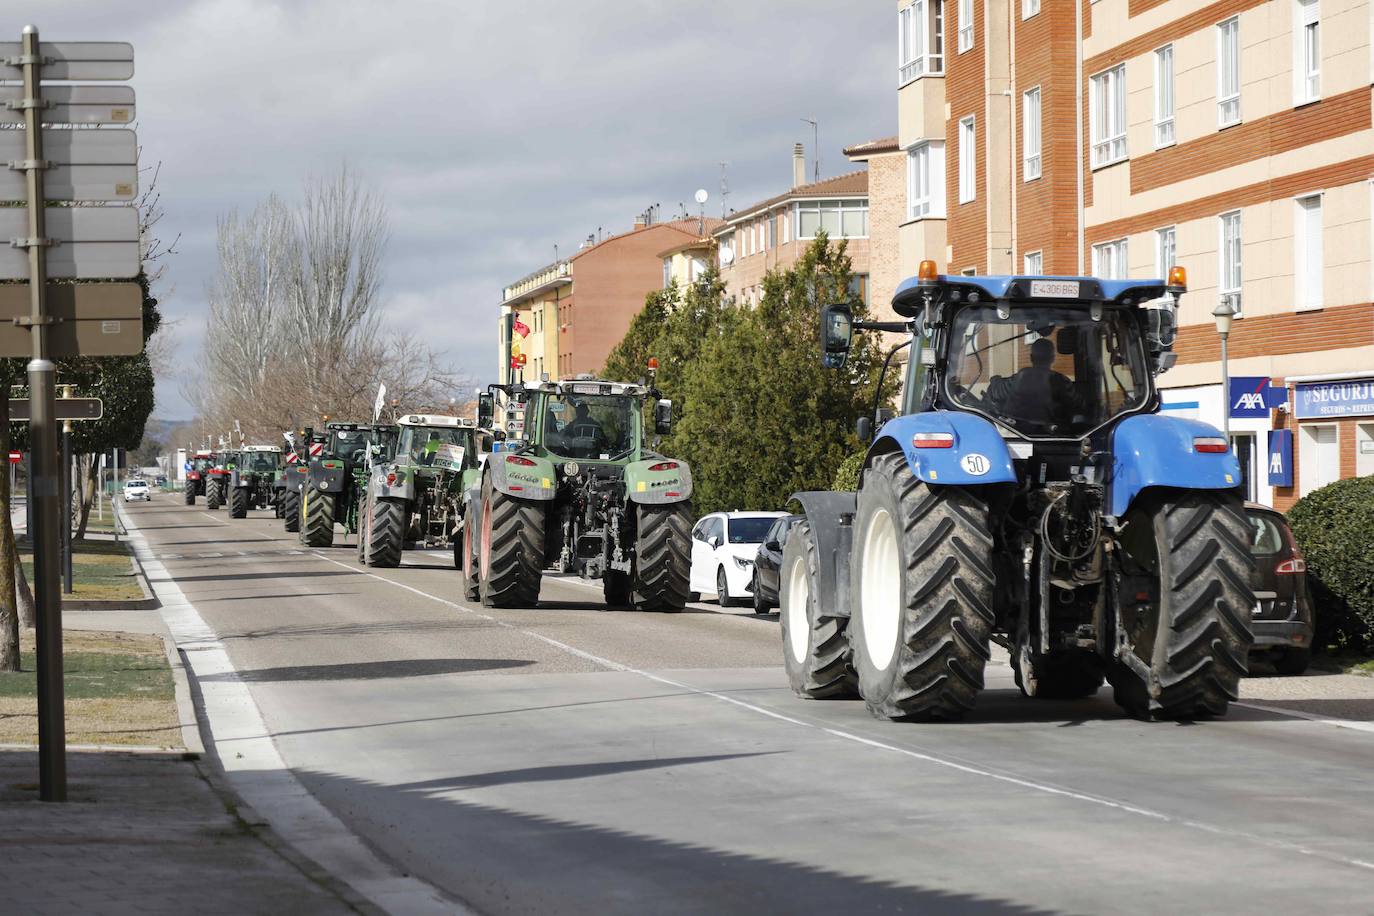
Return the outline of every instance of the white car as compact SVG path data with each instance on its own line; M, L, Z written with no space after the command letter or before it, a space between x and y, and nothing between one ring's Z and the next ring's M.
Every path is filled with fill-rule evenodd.
M127 481L124 486L123 498L126 503L135 500L150 501L150 489L146 480L140 479L132 479Z
M698 521L693 530L690 590L695 593L715 593L720 607L728 607L741 602L750 595L754 571L754 562L760 545L777 518L785 516L786 512L721 512L707 515Z

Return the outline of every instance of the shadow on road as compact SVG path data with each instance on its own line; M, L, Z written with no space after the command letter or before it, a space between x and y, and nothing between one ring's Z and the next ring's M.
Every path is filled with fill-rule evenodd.
M360 573L349 570L314 570L306 571L249 573L230 573L215 575L185 576L176 574L173 578L179 583L205 581L246 580L273 579L294 579L308 577L323 577L354 576Z
M233 674L220 674L201 677L204 682L229 681L235 678L252 683L302 681L367 680L467 673L524 667L535 664L534 660L516 659L406 659L389 661L293 666L246 670Z
M222 635L221 640L247 640L265 638L282 638L328 636L371 636L381 634L404 634L425 631L451 631L500 628L500 624L492 621L470 616L432 620L373 621L354 623L279 626ZM295 594L278 596L286 598L299 597ZM246 599L223 598L216 601ZM318 593L323 594L348 594L344 593Z
M354 596L356 592L321 592L309 592L241 595L213 598L197 598L198 603L287 599L318 597Z
M392 787L401 791L438 791L452 789L478 788L503 785L572 780L637 771L668 768L677 766L773 755L781 752L766 752L657 758L534 767L459 776L402 784Z
M585 611L600 613L637 613L649 615L659 615L667 617L684 615L707 614L715 614L713 611L688 607L678 611L637 611L631 608L621 607L612 607L599 600L582 601L548 600L541 598L536 608L540 610Z

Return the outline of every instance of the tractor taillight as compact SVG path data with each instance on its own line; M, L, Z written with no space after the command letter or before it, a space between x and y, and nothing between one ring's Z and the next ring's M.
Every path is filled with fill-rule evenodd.
M954 437L953 433L933 432L918 432L913 435L912 443L915 448L952 448L954 443Z
M650 466L648 470L658 472L676 470L679 466L677 462L673 461L663 461Z
M1279 564L1275 568L1275 573L1279 574L1292 575L1306 572L1307 566L1305 559L1299 556Z
M534 461L524 457L516 455L508 455L506 459L507 463L528 467L536 466Z
M1226 440L1220 437L1199 437L1194 439L1194 443L1195 451L1201 453L1225 453L1229 450Z
M388 473L386 479L389 486L395 484L396 480L396 473Z

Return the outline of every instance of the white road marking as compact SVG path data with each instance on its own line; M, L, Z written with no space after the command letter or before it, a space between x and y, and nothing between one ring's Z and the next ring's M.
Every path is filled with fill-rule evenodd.
M1239 702L1232 704L1244 708L1308 720L1336 727L1365 732L1374 733L1374 723L1335 718L1305 712L1298 710L1275 707L1246 702Z
M1089 794L1043 782L1034 781L883 742L777 712L731 696L678 681L594 655L530 630L494 618L463 605L373 573L358 571L362 574L527 636L614 671L634 674L657 683L718 700L779 721L824 733L830 736L898 754L927 763L1030 790L1091 804L1165 823L1367 870L1374 871L1374 861L1350 858L1286 841L1179 817L1107 797ZM357 569L315 552L316 558L346 568Z
M268 821L276 832L319 865L389 913L429 915L472 912L449 899L436 888L416 878L403 875L383 863L297 780L279 753L246 682L239 677L222 642L175 582L138 530L138 526L126 517L125 521L137 557L161 601L162 616L200 686L206 716L215 746L232 742L233 753L219 755L229 783Z

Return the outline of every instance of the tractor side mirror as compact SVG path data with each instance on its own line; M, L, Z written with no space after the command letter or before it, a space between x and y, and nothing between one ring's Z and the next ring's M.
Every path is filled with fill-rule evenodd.
M1176 321L1172 308L1156 308L1146 310L1147 324L1148 348L1153 351L1169 350L1175 341Z
M477 425L482 428L490 428L494 415L494 397L490 392L478 394L477 421Z
M826 306L822 309L820 329L822 356L822 363L827 368L842 368L845 364L852 345L853 329L853 315L848 305L843 302Z
M668 435L671 431L673 423L672 403L671 399L657 399L654 410L654 421L656 435Z
M856 422L856 434L860 441L866 445L872 440L872 420L866 416L860 416Z

